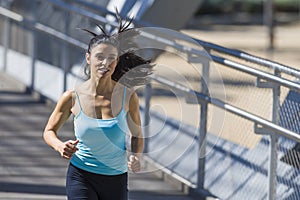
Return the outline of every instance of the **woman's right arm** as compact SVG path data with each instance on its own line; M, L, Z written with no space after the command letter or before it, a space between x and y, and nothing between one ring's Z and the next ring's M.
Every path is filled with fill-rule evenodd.
M50 116L45 128L43 135L43 137L46 143L55 150L60 153L61 156L67 159L70 159L75 152L77 150L76 145L79 141L70 140L65 142L62 141L58 138L57 133L58 131L68 119L71 114L71 109L73 105L73 91L66 91L61 97L57 103L57 104L54 110Z

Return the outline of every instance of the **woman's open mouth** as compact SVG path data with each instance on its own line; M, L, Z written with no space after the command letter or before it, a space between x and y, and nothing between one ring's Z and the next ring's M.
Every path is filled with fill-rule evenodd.
M108 72L110 70L107 68L101 67L103 68L97 68L97 72L102 73L100 74L104 74Z

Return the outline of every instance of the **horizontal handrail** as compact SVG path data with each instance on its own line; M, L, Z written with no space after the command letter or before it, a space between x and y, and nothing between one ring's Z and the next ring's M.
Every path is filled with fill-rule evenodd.
M21 22L24 20L24 17L21 15L17 13L3 7L0 7L0 14L6 17L16 21Z
M181 45L172 40L171 40L157 36L155 36L149 33L145 32L141 32L141 35L148 38L149 39L155 40L165 44L173 47L181 51L182 52L186 52L190 54L194 54L202 58L206 59L210 59L216 62L230 67L246 73L249 74L259 77L272 82L280 84L291 89L293 89L300 92L300 84L297 83L274 75L266 72L255 69L249 66L238 63L228 59L222 58L222 57L210 54L207 54L203 51ZM295 70L293 71L297 72L299 71ZM300 71L299 74L300 76Z
M284 128L271 122L256 115L234 106L226 103L218 99L212 98L202 93L198 92L179 84L157 75L153 75L152 74L151 79L157 82L182 92L186 93L190 95L195 95L198 99L200 101L208 103L212 103L211 104L224 109L239 116L257 123L270 130L271 130L280 135L293 140L297 142L300 142L300 135L294 132Z
M281 64L277 62L271 61L267 59L252 55L242 51L228 48L208 42L203 41L198 39L195 39L199 44L206 48L214 50L221 53L236 57L244 60L250 62L258 64L264 66L274 69L278 70L287 74L292 75L298 78L300 78L300 71L290 67L286 65Z
M66 42L75 46L83 49L87 49L88 45L67 35L56 30L52 28L46 26L40 23L34 23L34 28L39 31L42 32L46 33L50 35Z
M68 43L80 48L84 49L88 48L86 44L67 35L50 27L47 26L29 19L25 18L17 13L11 11L5 8L1 7L0 8L0 15L2 15L13 20L24 24L26 28L31 29L37 30L38 31L43 32L49 35Z
M249 74L259 77L272 82L280 84L291 89L293 89L300 92L300 84L294 82L280 77L276 76L272 74L268 73L252 68L249 66L238 63L231 60L220 57L219 56L211 55L212 59L216 62L230 67L246 73Z

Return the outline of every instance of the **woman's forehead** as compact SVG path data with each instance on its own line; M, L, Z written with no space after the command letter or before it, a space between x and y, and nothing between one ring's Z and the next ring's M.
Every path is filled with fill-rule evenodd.
M100 44L99 44L93 47L91 53L96 53L111 54L116 54L117 56L118 52L118 51L116 47L111 44L106 43L102 43Z

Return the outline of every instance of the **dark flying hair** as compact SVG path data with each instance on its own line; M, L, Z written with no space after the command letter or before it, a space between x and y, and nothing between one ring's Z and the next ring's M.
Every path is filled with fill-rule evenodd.
M133 18L123 23L121 18L117 9L116 10L116 18L118 22L117 32L109 36L106 32L100 25L96 24L96 26L100 29L101 33L97 34L89 30L83 28L82 30L86 31L93 36L89 42L87 53L91 54L91 49L95 46L102 43L110 44L118 49L119 55L119 60L116 67L111 79L117 82L119 81L123 84L129 87L146 84L148 81L148 75L152 74L153 65L150 64L152 60L147 60L136 54L132 51L123 52L121 55L120 50L120 41L121 39L120 34L130 30L129 27L133 20ZM90 69L89 65L86 65L84 71L88 78L90 78Z

